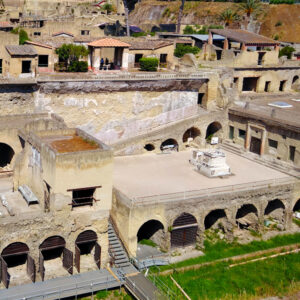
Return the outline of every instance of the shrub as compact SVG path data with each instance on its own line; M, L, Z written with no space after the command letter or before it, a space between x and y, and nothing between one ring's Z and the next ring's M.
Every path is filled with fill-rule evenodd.
M185 27L183 31L184 34L194 34L195 32L192 26L188 25L186 26Z
M295 50L296 49L290 46L286 46L280 50L279 53L279 57L286 56L287 56L288 59L291 59L292 55L292 54Z
M283 22L279 21L277 23L276 21L275 27L278 27L282 25L282 23Z
M159 65L159 60L157 58L153 58L149 57L150 58L141 58L139 61L140 65L140 69L143 71L157 71L158 63Z
M69 68L68 66L68 71L71 72L87 72L88 70L88 63L85 61L72 61L70 64Z
M113 7L112 4L108 3L107 3L103 5L102 9L107 11L109 13L113 11Z
M178 44L174 52L174 55L179 58L184 56L185 54L189 53L196 54L200 52L200 49L198 47L194 46L194 47L192 46L180 44Z
M26 41L30 40L27 33L24 29L20 29L20 27L17 27L10 31L12 32L11 33L20 35L19 36L19 45L24 45Z

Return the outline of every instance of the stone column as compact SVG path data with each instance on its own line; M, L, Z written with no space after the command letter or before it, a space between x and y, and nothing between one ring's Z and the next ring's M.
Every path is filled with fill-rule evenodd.
M128 68L128 57L129 53L124 49L122 57L122 68L123 70L127 70Z
M93 55L93 67L92 65L93 70L99 70L100 68L100 48L94 48Z
M251 135L251 128L250 124L247 124L246 136L245 141L245 146L244 146L247 151L249 151L250 147Z
M224 42L223 48L224 50L228 50L229 48L228 39L225 39Z
M260 150L260 155L263 155L264 153L265 148L266 136L266 131L264 128L262 131L261 145Z
M247 45L246 47L245 43L243 43L241 49L241 51L247 51Z
M212 45L213 43L213 36L211 32L209 32L208 41L208 45Z

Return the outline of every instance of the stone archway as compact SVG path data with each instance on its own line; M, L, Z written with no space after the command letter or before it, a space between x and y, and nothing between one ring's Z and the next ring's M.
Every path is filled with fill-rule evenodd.
M160 147L161 152L162 151L167 150L173 150L178 151L178 143L175 139L169 138L171 139L168 139L163 142L162 143Z
M300 83L299 76L297 75L295 75L292 80L292 85L296 84L294 85L296 85Z
M15 154L15 152L12 147L7 144L3 143L0 143L0 167L4 167L11 163L12 160Z
M46 239L40 244L39 248L40 252L39 259L39 270L42 280L45 280L45 275L49 275L49 278L66 275L65 270L63 273L61 266L66 269L68 273L73 274L73 252L72 252L66 248L66 243L63 237L59 236L51 236Z
M101 256L101 247L97 242L98 238L96 232L91 230L87 230L80 233L77 237L75 241L75 264L76 268L79 273L84 267L86 271L93 269L96 263L96 267L100 268Z
M189 139L192 139L193 140L198 137L202 135L201 134L200 130L196 127L192 127L188 129L184 132L182 140L184 144L185 143L188 142Z
M298 200L295 204L293 208L293 212L300 212L300 199L298 199Z
M274 199L274 200L269 201L265 209L264 213L264 217L265 219L270 218L273 220L274 220L279 223L284 224L285 220L285 207L282 201L278 199Z
M258 223L258 212L256 207L252 204L244 204L243 206L239 208L236 214L236 222L239 228L242 229L246 229L251 227L257 229Z
M3 250L1 254L1 262L0 266L2 276L2 280L5 286L8 287L12 280L19 284L24 280L24 278L28 276L32 282L35 282L36 275L35 264L34 260L29 254L29 247L25 243L19 242L15 242L10 244L5 248Z
M171 231L171 248L178 247L183 247L196 244L196 240L197 236L198 226L196 218L192 215L184 212L178 217L174 220Z
M204 222L205 230L209 229L212 227L217 226L217 221L222 222L222 221L227 219L227 217L224 209L217 209L212 211L205 217Z
M205 139L207 140L212 138L210 137L212 137L221 132L222 128L222 126L219 122L215 121L215 122L210 123L207 128L206 130L206 134Z

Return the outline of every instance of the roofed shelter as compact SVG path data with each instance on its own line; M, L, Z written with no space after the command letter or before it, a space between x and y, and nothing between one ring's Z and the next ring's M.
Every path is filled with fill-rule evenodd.
M131 45L116 39L108 38L104 38L92 42L88 44L89 50L89 66L92 70L97 71L101 69L111 69L118 70L121 68L128 69L128 51L126 51ZM109 65L106 64L102 66L101 61L102 57L104 61L108 60Z
M279 42L274 40L245 30L239 29L211 29L209 32L209 36L208 43L213 45L213 40L214 34L225 37L224 44L223 42L223 47L228 43L229 50L232 42L239 43L241 50L247 50L247 46L252 48L255 47L255 50L259 50L264 47L272 47L276 48L279 44Z

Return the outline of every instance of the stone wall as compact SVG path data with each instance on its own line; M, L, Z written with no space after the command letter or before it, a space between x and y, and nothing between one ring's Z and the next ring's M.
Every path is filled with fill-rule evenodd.
M127 249L131 255L135 256L137 247L137 234L141 226L149 220L156 220L162 223L164 230L164 239L161 240L162 246L165 250L170 250L170 229L175 219L184 212L191 214L197 219L198 227L198 235L197 239L200 244L203 242L205 226L204 225L205 217L211 212L218 209L224 210L226 214L228 235L232 234L232 228L236 228L236 212L245 204L253 204L257 210L258 218L257 224L258 228L262 226L264 218L264 213L269 201L279 199L284 205L284 229L290 228L293 208L300 196L299 192L299 188L292 184L280 185L266 188L254 189L250 188L242 192L229 192L218 195L208 195L205 197L181 201L170 201L166 203L157 201L152 204L149 201L148 204L133 204L130 199L123 195L118 191L114 191L115 201L114 200L111 214L118 226L121 237ZM121 221L125 219L129 220L124 223Z

